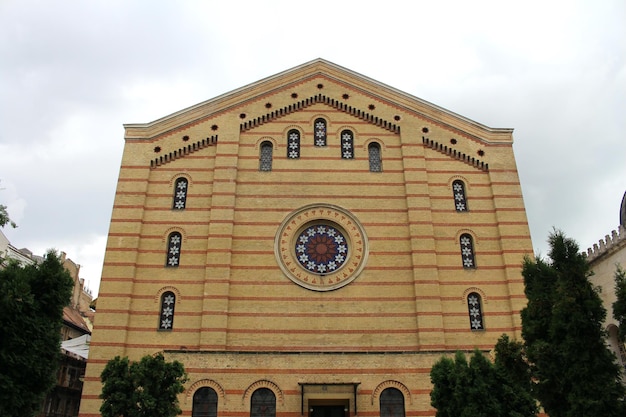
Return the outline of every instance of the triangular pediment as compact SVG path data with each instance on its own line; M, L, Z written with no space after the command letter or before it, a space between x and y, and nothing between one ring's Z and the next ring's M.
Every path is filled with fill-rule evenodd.
M125 124L126 139L151 140L170 133L174 130L195 125L227 113L236 114L243 130L315 103L323 103L385 128L396 131L401 128L403 119L408 115L421 120L426 124L436 125L449 130L454 134L489 143L511 142L512 129L490 128L433 104L323 59L316 59L309 62L221 95L149 123L135 124Z

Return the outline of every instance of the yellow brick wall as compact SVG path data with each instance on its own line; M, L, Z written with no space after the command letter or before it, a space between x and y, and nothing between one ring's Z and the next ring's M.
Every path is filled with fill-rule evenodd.
M429 404L429 368L442 354L476 347L489 351L503 332L520 337L519 311L525 303L520 267L523 256L533 252L513 153L510 129L490 129L321 60L305 65L146 125L126 125L126 142L114 205L81 410L81 416L98 416L99 375L108 360L119 354L134 359L160 351L184 364L191 376L185 393L181 395L182 414L190 417L193 392L204 383L219 393L218 414L248 416L250 387L267 386L281 397L277 416L301 415L301 384L331 384L330 391L311 385L304 401L347 400L354 416L354 399L332 383L357 383L358 415L377 415L380 389L392 385L405 393L406 415L435 415ZM279 227L296 209L315 204L338 206L361 225L367 237L367 260L363 271L348 285L332 291L314 291L293 283L280 268L274 246ZM157 331L162 292L173 291L177 296L173 331ZM466 297L472 290L482 295L485 331L470 331ZM173 230L182 233L181 263L177 268L165 268L167 237ZM477 269L463 269L458 238L465 232L473 236ZM456 213L451 188L454 179L464 180L470 212ZM189 183L185 210L171 210L176 178L185 177ZM339 134L344 128L354 131L355 159L342 160ZM367 145L374 140L381 145L383 173L369 172ZM274 144L272 172L259 172L260 142L268 140ZM300 159L287 159L287 132L294 128L301 132ZM320 116L327 121L327 147L313 146L313 122ZM209 145L201 140L216 137Z

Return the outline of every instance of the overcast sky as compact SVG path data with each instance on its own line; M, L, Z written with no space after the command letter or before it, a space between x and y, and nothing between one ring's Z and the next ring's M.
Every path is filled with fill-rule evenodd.
M343 1L273 1L269 0L207 1L60 1L0 0L0 188L0 203L8 206L9 214L19 227L2 229L13 244L42 255L49 247L61 250L82 266L81 275L93 292L97 293L123 144L123 124L148 122L320 57L491 127L514 128L515 150L535 252L547 254L546 238L554 226L577 240L583 250L619 226L619 205L626 189L626 4L625 0L568 1Z

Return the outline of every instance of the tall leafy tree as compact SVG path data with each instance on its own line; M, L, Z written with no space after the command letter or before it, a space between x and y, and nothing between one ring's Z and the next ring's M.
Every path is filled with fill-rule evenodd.
M60 357L60 348L63 308L69 303L73 284L72 278L64 268L59 257L54 252L49 251L41 264L23 266L10 261L0 268L0 416L32 416L38 409L47 391L54 386Z
M535 394L550 417L607 416L625 416L624 388L619 379L619 369L614 361L614 355L607 349L603 324L606 311L597 292L588 279L591 274L590 267L575 241L564 236L563 232L555 231L549 237L549 261L539 258L535 260L525 259L522 272L528 304L522 311L522 334L525 341L527 357L531 363Z
M495 349L496 358L494 364L479 351L475 350L468 362L464 353L458 351L453 359L444 356L433 367L430 374L433 387L431 394L431 405L437 409L436 417L528 417L535 416L537 412L537 405L530 391L529 369L522 355L522 345L518 342L511 342L506 334L499 339Z
M615 275L615 283L616 301L612 304L613 312L613 317L618 321L619 329L619 336L620 342L624 343L626 340L626 272L622 267L618 265Z
M104 400L100 410L103 417L173 417L181 413L177 395L185 390L183 385L187 380L187 376L182 364L178 361L166 362L162 352L152 356L145 356L138 362L130 362L127 357L116 357L108 362L101 375L103 386L100 398Z

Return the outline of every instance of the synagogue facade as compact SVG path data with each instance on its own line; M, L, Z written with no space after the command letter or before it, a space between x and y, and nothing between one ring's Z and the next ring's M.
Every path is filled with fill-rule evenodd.
M80 415L86 417L99 416L101 386L99 377L108 360L120 354L134 360L159 352L183 364L190 378L180 399L183 416L237 416L266 417L435 416L430 403L430 368L442 355L461 350L491 350L502 333L521 338L520 310L526 305L521 268L524 255L532 255L532 245L513 150L512 129L488 127L323 59L317 59L149 123L125 125L125 144L114 203Z

